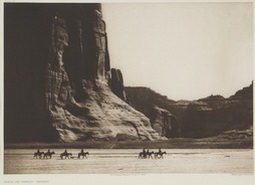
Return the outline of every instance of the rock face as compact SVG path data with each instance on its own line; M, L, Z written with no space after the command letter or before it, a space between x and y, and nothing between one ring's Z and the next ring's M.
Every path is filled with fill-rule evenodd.
M125 101L126 101L126 96L124 86L123 77L121 71L118 69L112 68L111 71L111 77L110 84L112 92L118 96L120 98Z
M166 97L159 94L147 88L139 87L126 87L127 99L130 104L150 118L151 123L154 129L160 133L164 133L166 137L176 137L179 133L179 136L197 138L208 137L218 135L229 130L246 130L253 126L253 82L250 86L238 91L233 96L226 98L218 95L205 98L194 101L176 101L170 100ZM171 136L165 133L169 133L169 127L162 125L165 125L168 119L169 114L175 115L177 124L176 128L172 131ZM154 111L155 105L158 107ZM172 117L171 122L175 122ZM153 116L153 111L155 112Z
M125 89L127 97L127 102L135 108L145 114L150 119L152 127L162 136L164 136L168 138L177 137L179 136L180 129L181 117L180 115L184 114L184 109L183 111L181 104L180 106L176 104L174 100L170 100L165 96L163 96L155 92L148 88L142 87L126 87ZM177 120L176 117L180 117L180 120Z
M154 106L153 109L151 121L153 129L157 131L161 136L164 136L168 138L178 137L178 126L177 121L174 115L173 115L168 111L164 109Z
M253 83L250 86L238 91L235 95L225 99L224 97L220 96L210 96L206 98L200 99L198 101L192 102L189 104L185 112L184 119L184 123L182 132L183 136L188 137L206 137L210 136L217 135L225 131L234 129L239 130L244 130L248 129L253 126Z
M106 25L102 18L101 4L7 4L5 6L5 85L5 126L5 141L21 141L21 138L28 141L41 140L55 140L67 142L82 140L123 140L132 139L149 140L161 138L151 127L149 119L120 99L125 99L122 74L119 70L111 69L107 44ZM114 95L113 90L120 98ZM16 55L12 55L15 50Z

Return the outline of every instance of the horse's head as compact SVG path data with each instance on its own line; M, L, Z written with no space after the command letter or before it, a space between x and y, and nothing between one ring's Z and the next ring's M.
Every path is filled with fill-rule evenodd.
M53 154L55 154L54 150L52 153Z

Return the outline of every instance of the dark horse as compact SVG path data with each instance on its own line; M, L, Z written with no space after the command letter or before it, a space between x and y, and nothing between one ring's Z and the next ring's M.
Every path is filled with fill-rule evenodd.
M146 153L146 158L153 158L152 155L153 154L154 154L153 150L152 152L146 152L147 154Z
M154 154L153 150L152 152L146 151L142 151L141 153L140 151L138 158L145 158L143 159L148 158L152 158L152 154Z
M43 154L45 153L43 152L37 151L36 153L35 151L33 158L37 157L36 158L36 160L38 156L40 160L41 159Z
M166 152L156 152L155 154L154 152L154 157L159 159L162 158L163 158L163 154L166 154Z
M65 160L67 157L69 160L69 156L72 156L72 153L67 153L65 152L60 154L60 158L63 159L65 156Z
M81 155L83 160L85 156L87 159L87 155L89 155L89 152L82 152L78 153L78 159L80 159Z
M138 158L146 158L147 156L147 152L143 151L144 152L140 152Z
M43 159L44 158L48 159L48 156L51 160L53 154L55 154L54 150L53 152L47 151L49 152L44 153Z

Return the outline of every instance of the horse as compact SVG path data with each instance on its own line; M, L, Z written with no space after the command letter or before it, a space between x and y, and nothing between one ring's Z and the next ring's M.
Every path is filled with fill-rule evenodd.
M48 159L48 156L51 160L53 154L55 154L54 150L53 152L51 152L47 151L49 152L44 153L43 159L44 158Z
M41 159L43 154L45 153L43 152L37 151L36 153L35 151L33 158L37 157L36 158L36 160L39 155L39 159Z
M166 154L166 152L158 152L154 153L154 158L158 158L158 159L162 158L163 160L163 154Z
M146 152L146 158L154 158L152 156L152 154L154 154L153 150L152 152ZM147 157L147 156L148 156L149 157Z
M62 160L64 156L66 160L67 157L69 160L69 156L72 156L72 153L64 153L66 152L62 153L61 152L60 157Z
M140 151L138 158L146 158L147 156L147 152L143 152L145 151L141 152Z
M89 152L81 152L79 153L78 154L78 158L79 160L82 155L83 159L82 157L83 160L85 156L87 159L87 155L89 155Z

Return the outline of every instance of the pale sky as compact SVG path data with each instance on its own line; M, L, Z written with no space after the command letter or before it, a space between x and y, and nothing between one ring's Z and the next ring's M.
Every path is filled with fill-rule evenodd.
M108 43L111 63L111 67L117 68L121 70L123 74L125 86L146 86L171 99L178 100L182 99L193 100L206 97L212 94L218 94L228 97L240 89L251 84L253 77L253 7L252 3L235 3L230 3L119 3L106 3L102 5L103 11L103 17L106 22L106 29L108 36Z

